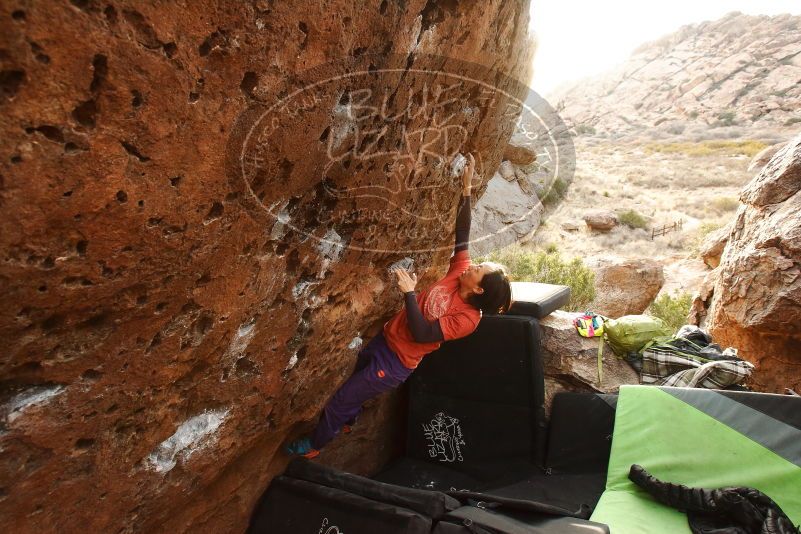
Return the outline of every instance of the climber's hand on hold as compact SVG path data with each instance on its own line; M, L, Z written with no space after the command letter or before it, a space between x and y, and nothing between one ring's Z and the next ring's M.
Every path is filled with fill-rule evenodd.
M405 269L397 268L393 270L397 276L398 286L402 293L405 293L409 291L414 291L417 281L417 275L415 274L410 275Z
M466 157L467 161L465 165L464 170L462 175L463 195L470 195L475 167L475 162L472 153L468 153Z

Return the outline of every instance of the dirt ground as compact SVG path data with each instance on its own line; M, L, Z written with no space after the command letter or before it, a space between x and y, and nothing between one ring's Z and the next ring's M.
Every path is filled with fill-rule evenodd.
M691 143L661 143L649 141L625 144L580 137L576 139L577 164L575 177L563 200L547 217L535 236L525 247L535 249L557 248L565 258L580 257L586 260L602 258L652 258L663 262L666 280L663 291L673 294L696 291L708 269L698 257L698 247L706 234L732 220L739 205L739 191L753 176L747 170L754 147L740 147L734 142L710 153ZM621 223L608 233L590 232L583 220L583 216L595 210L614 211L619 217L625 212L635 212L643 218L644 228L633 228ZM651 228L682 221L681 228L664 235L652 238Z

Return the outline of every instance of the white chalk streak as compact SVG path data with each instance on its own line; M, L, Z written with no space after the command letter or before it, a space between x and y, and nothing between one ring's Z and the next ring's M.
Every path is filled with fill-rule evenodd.
M185 460L195 452L210 444L216 431L222 424L229 411L225 410L207 411L191 418L181 424L173 435L159 445L147 458L148 465L157 472L164 473L169 471L176 466L179 460Z
M30 388L14 396L8 403L3 411L8 412L7 421L12 422L24 412L30 406L42 404L64 391L64 386L58 385L54 386L38 386Z

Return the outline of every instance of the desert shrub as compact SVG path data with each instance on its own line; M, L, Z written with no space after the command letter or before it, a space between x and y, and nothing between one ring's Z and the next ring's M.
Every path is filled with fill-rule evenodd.
M694 110L688 114L688 117L691 119L696 119L699 115L698 111Z
M738 199L731 197L719 197L712 200L712 207L721 212L728 212L736 210L739 207L739 203Z
M542 204L546 205L550 205L556 203L560 198L553 188L550 188L546 193L541 199Z
M553 183L553 187L557 192L560 196L564 196L569 186L568 182L561 178L557 178Z
M631 209L618 213L618 218L621 224L623 224L633 229L639 228L643 229L647 228L648 223L647 219L635 210Z
M692 302L692 294L685 292L674 296L666 293L662 294L651 304L646 313L650 315L661 319L675 331L685 324L687 319Z
M592 126L584 124L578 124L575 128L577 135L594 135L596 132L595 128Z
M701 224L697 229L690 245L690 250L695 257L699 256L701 247L707 235L723 226L721 223L705 222Z
M682 134L685 130L685 125L683 124L672 124L667 128L667 132L674 135L678 135Z
M790 126L796 123L797 123L801 122L801 117L793 117L789 119L783 124L786 126Z
M510 280L515 281L527 281L563 285L571 287L571 300L565 308L570 311L577 311L584 310L595 297L595 276L593 271L582 263L580 257L569 260L562 259L555 247L550 247L545 251L535 252L522 249L519 245L514 244L492 252L486 256L475 260L480 262L487 261L493 261L506 265Z
M722 112L718 114L717 118L718 120L712 126L731 126L735 124L735 120L734 120L736 116L735 112L731 111L725 111L727 112Z
M702 237L706 237L707 234L722 227L722 224L718 223L706 222L699 225L697 232Z
M545 205L553 204L563 197L567 191L569 184L564 179L557 177L552 184L546 193L540 200Z

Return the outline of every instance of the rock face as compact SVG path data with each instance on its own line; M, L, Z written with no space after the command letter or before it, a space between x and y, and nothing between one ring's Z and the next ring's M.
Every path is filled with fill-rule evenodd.
M473 249L478 256L513 243L525 243L531 239L542 221L546 211L544 203L552 210L561 200L572 181L576 162L573 139L558 113L542 98L531 91L525 105L526 113L522 114L515 126L515 130L504 150L503 160L489 181L486 193L474 206L472 231L479 237L473 241Z
M531 239L542 221L546 210L542 202L557 204L571 182L575 168L575 151L568 131L558 115L547 103L535 96L532 112L526 118L537 118L527 123L520 121L509 143L504 150L504 158L489 182L485 194L474 206L472 231L479 237L473 241L473 249L476 255L482 255L512 243L525 243ZM537 150L541 151L543 162L537 161ZM550 140L543 144L542 138ZM545 129L550 135L544 135Z
M540 321L546 381L546 403L549 408L554 395L561 391L587 391L616 392L622 384L639 384L639 375L628 363L617 357L607 345L604 349L603 358L603 379L599 384L597 366L598 338L584 338L578 335L571 321L580 314L557 310Z
M748 172L757 172L761 170L786 143L780 142L769 146L763 149L754 156L750 162L748 168L747 167Z
M593 311L614 319L625 315L642 314L654 300L665 282L662 264L656 261L640 259L641 260L599 260L589 265L595 273L595 283L596 299L587 307Z
M728 239L731 228L731 225L727 225L708 234L705 238L701 245L699 253L705 264L711 268L716 268L720 263L720 259Z
M584 222L590 230L606 232L614 228L618 223L618 219L615 213L607 211L597 211L595 212L589 213L583 217Z
M525 96L532 48L528 33L528 2L383 1L356 9L343 2L254 2L127 3L112 1L3 4L0 9L2 50L0 217L0 334L4 347L1 397L0 530L8 532L243 532L255 500L287 461L278 447L313 422L324 402L352 369L360 341L373 336L402 303L385 267L412 255L423 287L443 274L451 248L460 185L449 166L456 153L476 153L479 176L497 167L514 128L509 98L483 99L474 85L445 85L448 76L430 77L424 71L471 73L519 99ZM352 446L332 449L322 460L364 471L373 469L392 454L393 433L379 431L398 403L389 395L364 414L370 424L346 438ZM488 184L473 189L479 200ZM484 64L499 69L486 77Z
M747 127L749 132L764 131L782 138L797 130L797 111L801 105L801 22L801 15L754 16L733 12L720 19L688 25L658 40L642 45L620 66L600 76L579 81L558 89L550 98L565 119L581 130L591 129L596 135L613 138L646 136L697 135L701 138L716 136L711 129L722 133L716 137L724 137L726 130Z
M780 392L787 387L797 389L801 387L801 335L797 326L801 320L801 134L778 152L767 165L742 191L740 199L743 204L738 211L718 268L711 273L693 307L693 320L707 327L719 344L737 347L743 357L758 365L752 380L753 385L762 390Z
M500 173L511 167L511 162L504 161L499 171L491 179L484 194L473 210L473 226L471 231L476 233L482 237L472 243L472 254L476 256L486 254L492 251L515 242L524 242L531 238L541 222L543 207L536 193L526 193L515 179L513 173L510 181Z
M535 162L537 158L536 151L533 147L529 139L518 134L519 135L513 135L506 147L503 154L503 158L516 165L526 166Z

